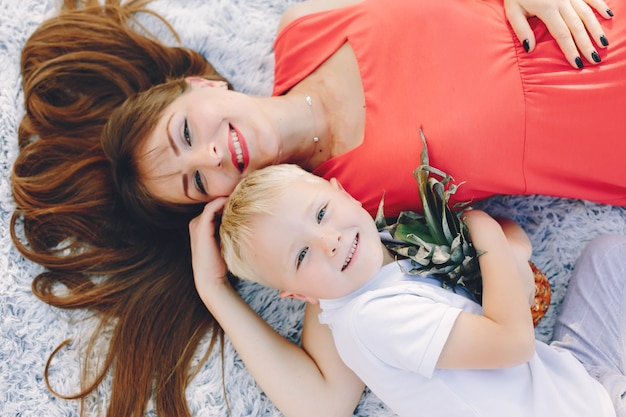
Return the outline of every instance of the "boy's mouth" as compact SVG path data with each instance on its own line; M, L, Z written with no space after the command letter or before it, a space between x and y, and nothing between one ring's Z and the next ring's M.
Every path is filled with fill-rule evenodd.
M357 233L353 241L347 256L345 260L341 269L341 271L343 271L349 266L356 251L358 245L359 239L359 234Z

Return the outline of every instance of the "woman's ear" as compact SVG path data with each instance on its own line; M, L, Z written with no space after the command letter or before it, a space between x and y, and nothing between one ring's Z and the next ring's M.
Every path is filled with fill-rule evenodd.
M225 81L217 80L211 80L201 77L195 76L191 76L184 79L192 86L209 87L215 87L224 89L228 89L228 85Z

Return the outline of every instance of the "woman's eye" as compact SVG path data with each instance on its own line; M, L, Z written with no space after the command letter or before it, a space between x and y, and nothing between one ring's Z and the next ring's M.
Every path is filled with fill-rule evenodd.
M318 211L317 216L317 222L320 224L325 215L326 210L326 206L324 206Z
M201 193L205 195L207 194L203 184L202 181L202 179L199 171L196 171L194 175L194 179L196 186Z
M190 137L188 123L186 118L184 121L183 132L183 136L186 143L190 146L191 146L191 141Z
M297 270L300 266L306 255L308 251L308 248L306 248L302 250L298 253L296 268Z

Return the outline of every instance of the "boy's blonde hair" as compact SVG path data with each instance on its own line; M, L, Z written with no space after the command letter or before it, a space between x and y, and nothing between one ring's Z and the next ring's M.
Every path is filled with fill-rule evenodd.
M239 278L264 283L260 276L255 272L254 267L249 261L244 248L249 245L253 232L252 223L258 215L274 215L277 207L277 200L286 193L296 180L303 179L325 181L295 165L288 164L270 166L253 172L246 177L239 183L231 194L223 210L219 232L222 255L230 272Z

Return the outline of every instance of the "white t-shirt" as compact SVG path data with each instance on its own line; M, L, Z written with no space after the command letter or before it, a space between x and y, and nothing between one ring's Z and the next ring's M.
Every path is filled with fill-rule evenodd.
M505 417L615 417L615 412L607 391L588 374L580 362L569 353L536 341L536 353L529 362L515 367L495 370L448 370L435 368L439 356L459 313L463 311L481 314L481 306L467 297L433 284L433 279L404 274L396 262L384 267L368 284L346 297L330 300L320 300L321 309L320 322L329 325L341 358L379 398L400 416L454 417L458 416Z

